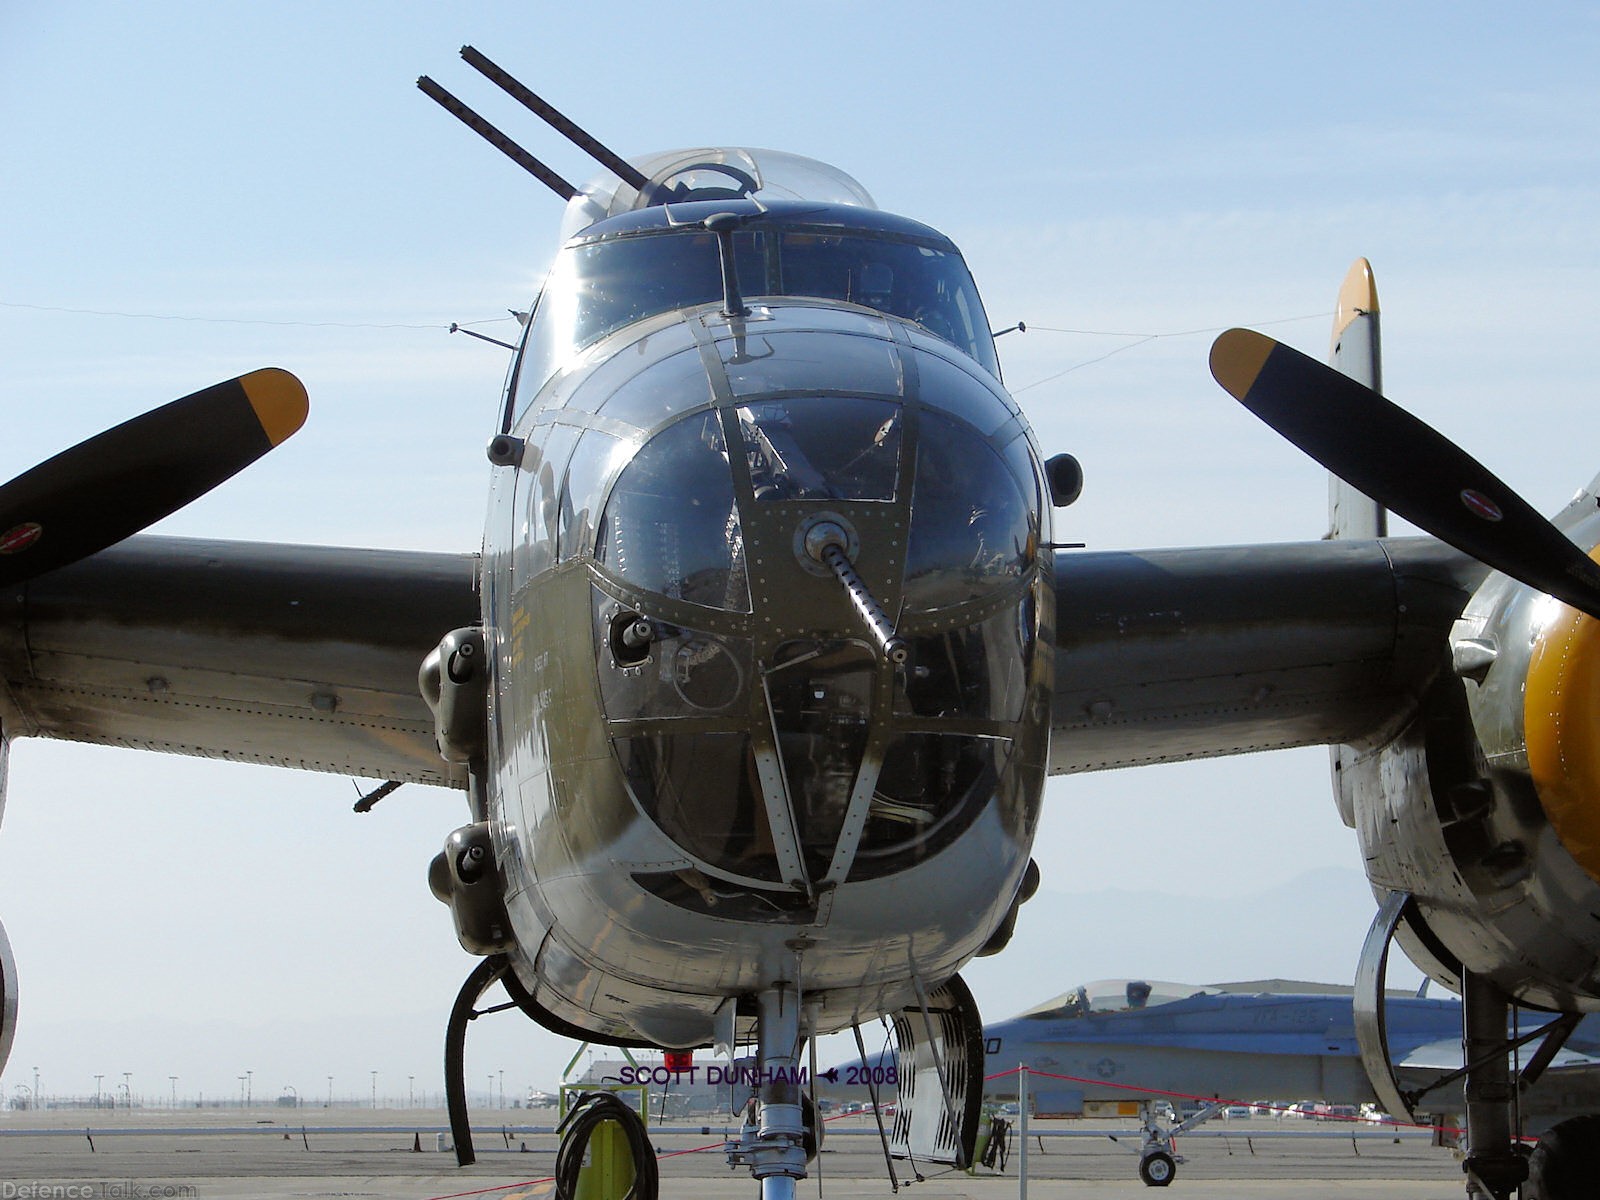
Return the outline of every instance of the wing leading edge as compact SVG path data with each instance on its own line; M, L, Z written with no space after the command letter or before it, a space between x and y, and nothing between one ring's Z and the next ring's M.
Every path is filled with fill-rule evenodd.
M439 757L432 718L417 688L417 667L446 632L478 621L477 556L197 540L144 535L20 586L0 598L0 726L7 737L42 736L445 786L464 787L464 771Z
M1422 688L1442 667L1448 629L1487 569L1439 542L1415 538L1128 552L1057 552L1057 653L1050 761L1052 775L1318 744L1360 743L1395 727L1409 715Z

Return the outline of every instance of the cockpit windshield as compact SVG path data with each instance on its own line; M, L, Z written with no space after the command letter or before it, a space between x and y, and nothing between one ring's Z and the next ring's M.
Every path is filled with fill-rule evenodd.
M792 213L753 209L733 240L740 287L746 301L790 296L845 301L911 320L978 361L998 377L998 361L978 294L961 255L941 235L895 218L875 217L877 226L863 227L858 209L847 223L830 219L826 206L795 205ZM684 217L717 211L717 205L699 203L668 208L669 219L632 229L620 217L592 230L560 251L537 316L539 342L562 358L633 322L677 308L713 302L723 297L718 240L699 220Z
M1172 982L1129 979L1097 981L1083 985L1019 1014L1019 1018L1044 1019L1068 1019L1151 1008L1189 998L1196 995L1217 994L1217 989Z

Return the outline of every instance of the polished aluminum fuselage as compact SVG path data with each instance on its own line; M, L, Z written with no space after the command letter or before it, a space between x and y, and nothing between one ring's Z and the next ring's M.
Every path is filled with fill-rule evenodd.
M1044 782L1053 673L1052 580L1036 491L1026 567L979 594L919 610L906 595L908 536L929 481L914 479L916 428L931 440L954 410L967 434L1010 449L1013 461L1036 461L1025 425L997 381L954 348L905 321L843 303L757 299L750 317L729 319L713 305L661 314L610 335L527 397L514 431L527 445L521 470L501 475L492 505L485 603L495 635L489 808L516 946L512 961L523 984L548 1013L599 1038L687 1046L713 1041L722 1006L780 980L797 986L822 1030L914 1001L977 953L1008 911L1028 860ZM812 499L754 502L738 455L727 456L737 480L748 604L720 608L641 586L591 541L619 478L645 447L679 422L731 420L726 410L817 395L901 406L907 437L893 500ZM802 867L783 855L780 773L796 742L775 717L789 662L857 655L865 769L886 758L896 736L964 738L1006 749L962 813L870 865L872 782L839 827L837 850L798 845ZM776 834L753 839L750 868L674 836L623 764L626 748L649 736L671 745L749 737L748 774ZM964 687L982 700L964 712L919 711L895 665L866 653L860 620L843 588L796 553L796 532L820 510L841 518L858 537L856 567L922 654L970 631L988 647ZM641 662L620 653L609 635L620 614L639 614L664 631ZM590 432L606 443L582 490L558 488L562 455ZM708 779L681 804L720 812L732 804ZM709 659L723 668L707 686L690 673Z

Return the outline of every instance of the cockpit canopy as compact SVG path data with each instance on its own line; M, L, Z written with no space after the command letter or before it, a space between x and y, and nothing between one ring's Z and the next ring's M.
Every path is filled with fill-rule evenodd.
M701 200L754 199L767 203L790 200L873 209L877 206L864 185L838 167L789 152L750 147L705 147L658 152L628 160L650 182L640 191L608 170L587 181L570 201L562 221L560 239L563 244L597 222L623 213L653 206Z
M941 234L917 222L861 207L801 202L759 203L747 200L714 200L650 207L596 222L562 247L536 313L535 340L554 366L613 331L659 313L720 300L723 294L718 238L702 224L710 216L732 212L745 220L733 238L740 288L746 303L766 298L803 297L852 303L912 321L977 360L992 375L999 376L998 360L979 295L958 249Z
M1080 986L1019 1014L1017 1019L1075 1019L1089 1016L1152 1008L1197 996L1220 994L1219 989L1166 981L1117 979L1096 981Z

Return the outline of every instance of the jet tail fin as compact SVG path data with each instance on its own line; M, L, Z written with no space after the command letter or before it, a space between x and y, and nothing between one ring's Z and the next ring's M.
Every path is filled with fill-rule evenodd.
M1372 269L1367 259L1359 257L1352 265L1340 289L1329 355L1329 365L1375 391L1382 392L1379 306ZM1329 475L1329 537L1336 539L1367 539L1387 536L1387 510L1340 478Z

